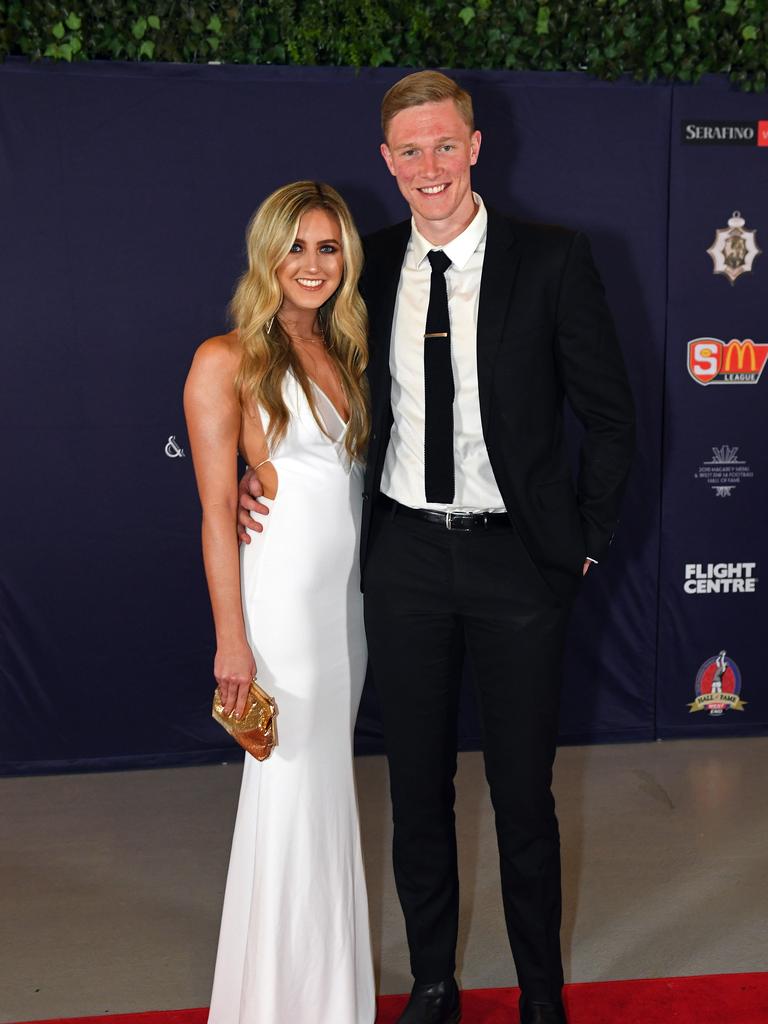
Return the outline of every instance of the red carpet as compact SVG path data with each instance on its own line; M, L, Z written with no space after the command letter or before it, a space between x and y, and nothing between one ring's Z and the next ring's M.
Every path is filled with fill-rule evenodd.
M575 984L567 986L565 998L570 1024L768 1024L768 973L754 973L680 978ZM518 989L467 990L464 995L462 1024L518 1024L517 1003ZM206 1024L207 1010L202 1009L108 1015L111 1024ZM406 1001L405 995L380 997L377 1024L393 1024ZM66 1024L100 1024L106 1015L68 1019ZM62 1024L59 1018L34 1024Z

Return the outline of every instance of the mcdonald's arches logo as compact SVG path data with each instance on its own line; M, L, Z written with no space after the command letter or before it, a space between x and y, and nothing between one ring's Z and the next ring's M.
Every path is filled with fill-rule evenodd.
M723 341L715 338L697 338L688 342L687 370L694 381L704 386L711 384L755 384L759 381L768 358L768 344L757 344L751 339Z

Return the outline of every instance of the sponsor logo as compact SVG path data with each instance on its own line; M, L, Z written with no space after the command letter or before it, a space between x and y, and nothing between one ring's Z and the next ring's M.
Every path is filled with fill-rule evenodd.
M741 674L735 662L726 655L726 650L721 650L718 655L710 658L702 664L697 674L695 686L695 700L688 705L690 712L707 711L710 716L721 716L726 710L743 711L747 702L740 700L741 686Z
M752 121L683 121L681 127L682 143L692 145L723 145L768 146L768 120Z
M745 229L745 221L739 211L734 211L726 228L717 229L713 243L707 251L713 262L713 273L726 276L733 285L738 277L745 273L751 272L754 259L762 253L755 242L756 230Z
M758 578L755 574L756 563L752 562L722 563L689 563L685 565L685 577L683 587L686 594L714 594L752 593L756 591Z
M695 479L705 480L717 497L731 497L734 490L743 479L752 479L755 475L745 460L738 458L739 446L733 446L723 445L712 449L712 458L703 462L694 475Z
M712 384L756 384L760 378L768 356L768 344L757 344L752 339L723 341L715 338L697 338L688 342L688 372L695 381L704 386Z
M170 458L174 458L185 457L185 451L177 444L175 435L171 435L168 440L165 446L165 454Z

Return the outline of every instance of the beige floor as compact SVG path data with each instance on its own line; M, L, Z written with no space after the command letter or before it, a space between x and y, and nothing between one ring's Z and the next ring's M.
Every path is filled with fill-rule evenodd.
M0 919L0 1022L207 1005L240 766L227 766L0 780L0 890L3 910ZM768 739L742 739L570 748L559 752L556 779L564 852L565 906L564 939L567 981L765 970L767 966ZM469 988L514 983L499 904L495 842L480 754L464 754L457 779L462 887L461 982ZM406 991L410 985L402 924L391 881L385 763L379 757L357 760L376 961L382 992Z

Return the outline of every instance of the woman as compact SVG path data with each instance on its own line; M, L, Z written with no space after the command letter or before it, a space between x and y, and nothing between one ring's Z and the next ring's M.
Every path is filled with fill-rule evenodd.
M214 674L229 712L241 713L252 677L275 698L279 711L279 746L263 764L246 755L223 912L209 1023L222 1024L371 1024L376 1015L366 896L352 768L352 733L364 676L366 656L357 558L362 458L369 430L364 374L367 358L365 309L356 287L362 263L361 244L346 204L331 187L312 182L297 182L276 190L258 209L247 231L248 266L231 301L235 331L203 342L195 355L185 389L185 412L203 513L203 553L217 637ZM271 511L262 533L237 555L237 451L258 470Z

